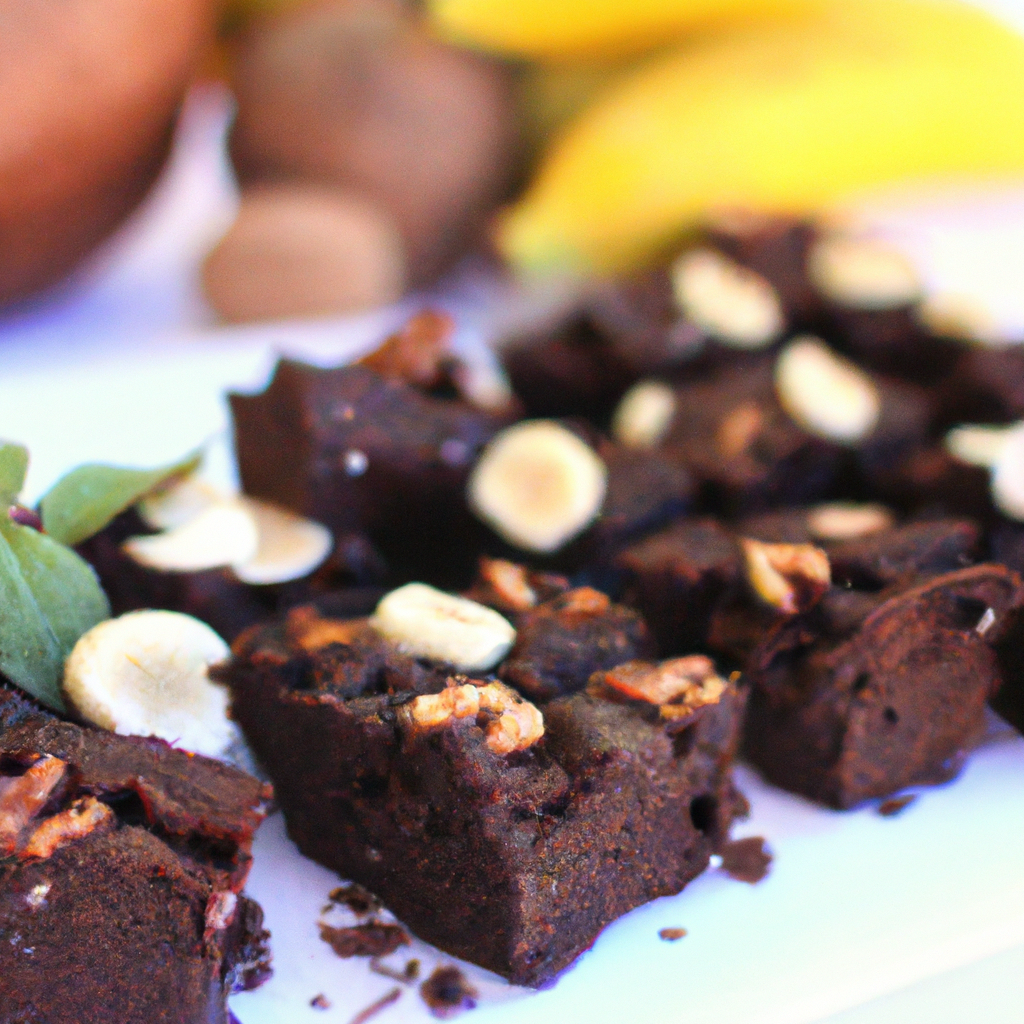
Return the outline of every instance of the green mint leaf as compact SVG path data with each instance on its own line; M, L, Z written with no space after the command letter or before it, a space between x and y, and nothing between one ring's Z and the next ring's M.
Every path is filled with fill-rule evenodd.
M39 505L45 532L64 545L73 546L101 531L113 518L174 477L195 471L201 460L201 453L195 452L175 464L151 470L130 469L100 464L83 465L62 477L43 497Z
M25 447L16 443L0 442L0 500L3 504L3 511L15 503L22 489L28 465L28 453Z
M0 616L0 672L45 704L58 711L65 710L61 695L61 683L64 660L60 645L22 573L18 558L7 539L8 530L3 528L0 532L0 606L4 610ZM15 526L8 519L6 525Z

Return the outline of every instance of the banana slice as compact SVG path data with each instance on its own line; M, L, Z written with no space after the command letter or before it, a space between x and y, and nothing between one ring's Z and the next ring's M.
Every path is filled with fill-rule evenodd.
M65 665L64 690L71 704L85 719L122 735L154 735L185 749L214 757L222 756L238 738L237 728L228 718L228 690L209 679L208 667L229 657L230 648L212 629L194 618L174 611L135 611L97 625L78 640Z
M223 492L206 481L189 475L143 498L136 507L144 522L154 530L169 530L185 525L211 506L228 498Z
M836 235L824 238L815 243L808 256L808 275L819 293L838 304L852 309L881 310L896 308L916 302L921 297L921 284L915 268L901 252L877 240Z
M406 654L446 663L463 672L486 671L499 663L515 642L516 632L510 623L498 613L475 602L448 594L422 583L410 583L387 594L380 602L369 623Z
M499 433L484 450L469 480L468 499L473 510L508 542L520 548L541 553L551 553L584 530L599 514L607 490L607 468L599 456L575 434L553 421L536 420L519 423Z
M841 443L853 443L867 436L874 430L881 412L881 402L877 389L869 377L855 365L836 355L820 340L811 336L802 336L791 341L780 355L775 365L775 384L780 403L793 420L812 434Z
M180 526L159 534L129 538L121 548L140 565L165 572L195 572L247 562L256 555L259 542L259 531L254 514L246 504L236 499L225 499L212 504Z
M643 380L632 386L622 398L614 413L611 426L612 435L619 443L632 448L655 448L668 431L676 410L675 393L668 384L655 380Z
M999 425L980 425L968 424L952 428L946 435L943 442L945 450L957 460L968 465L991 469L997 464L1008 441L1019 424L1007 426Z
M253 555L244 561L234 563L231 568L238 579L247 584L264 585L282 583L308 576L328 557L335 543L330 529L321 524L274 505L249 498L241 498L242 503L254 517L258 533L258 546Z
M1024 421L1009 431L992 469L991 484L992 499L997 508L1006 516L1018 521L1024 521Z

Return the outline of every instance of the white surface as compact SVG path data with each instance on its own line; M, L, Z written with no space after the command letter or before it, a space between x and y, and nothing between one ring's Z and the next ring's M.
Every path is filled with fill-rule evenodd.
M832 1024L928 1019L930 1024L1001 1019L972 1013L982 985L995 1006L1020 996L1019 955L1024 933L1024 741L1006 731L975 756L962 778L926 793L899 818L881 819L870 810L836 815L741 776L754 813L737 833L765 835L777 854L772 876L754 888L710 872L680 895L640 909L606 930L592 950L549 991L511 999L508 987L475 971L486 997L472 1020L551 1022L652 1020L799 1024L858 1007ZM33 456L26 496L33 499L63 471L84 460L105 460L150 465L175 458L199 442L225 434L224 388L260 385L279 350L330 363L367 347L403 314L394 310L354 320L224 330L213 327L196 286L198 258L230 217L234 200L219 143L226 109L223 97L213 91L195 97L175 164L145 208L71 286L0 317L0 436L26 441ZM344 1022L395 984L370 973L364 961L341 961L317 938L316 921L334 877L294 853L275 818L258 835L251 891L264 904L273 933L277 975L262 990L234 998L233 1008L243 1023ZM878 207L871 219L919 257L930 286L973 296L987 305L1008 333L1024 332L1024 188L1018 193L928 202L922 207ZM467 273L441 299L460 312L468 340L493 328L495 291ZM412 988L378 1018L383 1023L428 1019ZM664 926L683 926L691 933L678 943L663 943L655 933ZM331 1011L311 1010L307 1002L321 991L335 1004ZM217 450L221 477L232 472L222 444Z

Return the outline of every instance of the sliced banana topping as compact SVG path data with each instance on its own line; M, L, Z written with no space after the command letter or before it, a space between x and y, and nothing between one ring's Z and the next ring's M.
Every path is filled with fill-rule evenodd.
M321 524L274 505L251 498L241 498L242 502L255 519L258 533L258 543L255 553L247 560L231 564L234 574L244 583L259 585L283 583L307 576L326 560L334 545L333 535L329 529Z
M896 524L891 511L883 505L871 503L833 502L816 506L807 513L807 526L812 538L821 541L842 541L870 535L890 528Z
M870 377L853 364L833 353L821 340L811 336L802 336L791 341L780 355L775 366L775 386L780 403L791 418L809 432L826 439L844 443L853 443L867 436L874 430L881 413L881 401L878 391Z
M256 554L259 542L259 531L254 513L238 499L225 499L212 504L182 525L161 533L130 538L123 544L123 550L138 563L152 569L168 572L194 572L249 562Z
M1008 426L980 425L963 425L951 429L944 438L944 447L949 454L962 463L982 468L993 468L998 462L1007 442L1015 429L1019 429L1019 424Z
M990 310L976 298L965 295L938 292L926 296L914 312L918 322L934 334L964 342L982 344L997 344L1003 337Z
M996 507L1008 517L1020 521L1024 521L1024 423L1019 423L1009 432L992 469L991 486L992 497Z
M883 310L911 304L921 297L921 285L915 268L901 252L878 240L838 235L819 240L812 248L808 257L808 273L813 284L822 296L850 309Z
M512 625L498 613L473 601L451 595L421 583L410 583L386 595L380 602L370 622L373 627L406 654L448 664L463 672L485 671L497 665L515 643L516 632Z
M597 453L576 435L555 421L535 420L519 423L499 433L484 450L471 475L468 487L468 499L473 510L508 542L523 549L543 553L553 552L585 529L600 513L607 487L607 468Z
M780 300L773 286L762 276L712 249L694 249L681 254L671 269L673 291L678 305L685 316L707 333L737 348L750 350L766 347L783 332L785 320Z
M637 383L626 392L615 411L611 425L612 436L620 443L628 447L639 448L653 448L663 439L670 426L676 410L676 398L673 389L666 383L654 380L645 380Z
M228 717L228 690L210 680L208 670L211 665L225 660L231 654L227 644L206 624L176 611L135 611L97 625L78 640L65 665L64 690L71 704L85 719L122 735L154 735L190 751L216 757L223 755L237 738L237 729Z
M136 507L144 522L151 528L157 530L169 530L185 525L211 506L230 497L206 481L193 475L177 479L167 486L144 497Z

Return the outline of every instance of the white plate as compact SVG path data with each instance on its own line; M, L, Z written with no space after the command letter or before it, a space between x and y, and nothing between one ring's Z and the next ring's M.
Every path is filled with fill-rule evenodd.
M1013 950L1024 942L1024 741L1005 728L973 757L961 779L925 793L898 818L884 819L870 810L841 814L823 810L765 785L745 769L739 774L754 811L736 834L766 836L776 855L771 877L753 888L710 871L678 896L643 907L606 929L592 950L550 990L528 995L474 969L483 998L473 1020L601 1024L639 1020L759 1024L809 1022L1004 952L984 978L987 992L1018 992ZM33 456L26 496L32 500L63 471L85 460L151 465L169 460L211 437L226 438L225 388L260 386L279 350L330 363L367 348L404 314L396 309L354 320L224 331L212 328L196 287L198 257L230 215L233 200L220 146L226 108L223 96L211 91L195 97L172 171L144 209L73 286L0 317L0 435L28 442ZM234 997L232 1008L243 1024L343 1023L394 986L358 960L340 961L317 936L316 922L335 877L300 856L284 837L281 818L271 818L258 835L250 891L263 904L274 939L276 976L259 991ZM875 212L873 220L923 258L928 279L946 290L967 292L988 303L1004 327L1024 330L1024 192ZM469 343L486 334L501 293L468 273L438 298L460 312ZM403 988L401 997L378 1018L384 1023L430 1019L414 988ZM659 927L682 926L690 933L676 944L657 939ZM233 469L221 443L217 472L229 480ZM311 1009L309 1000L322 992L333 1004L330 1010ZM418 946L411 954L431 963L446 960ZM929 1024L964 1017L944 1017L933 1005Z

